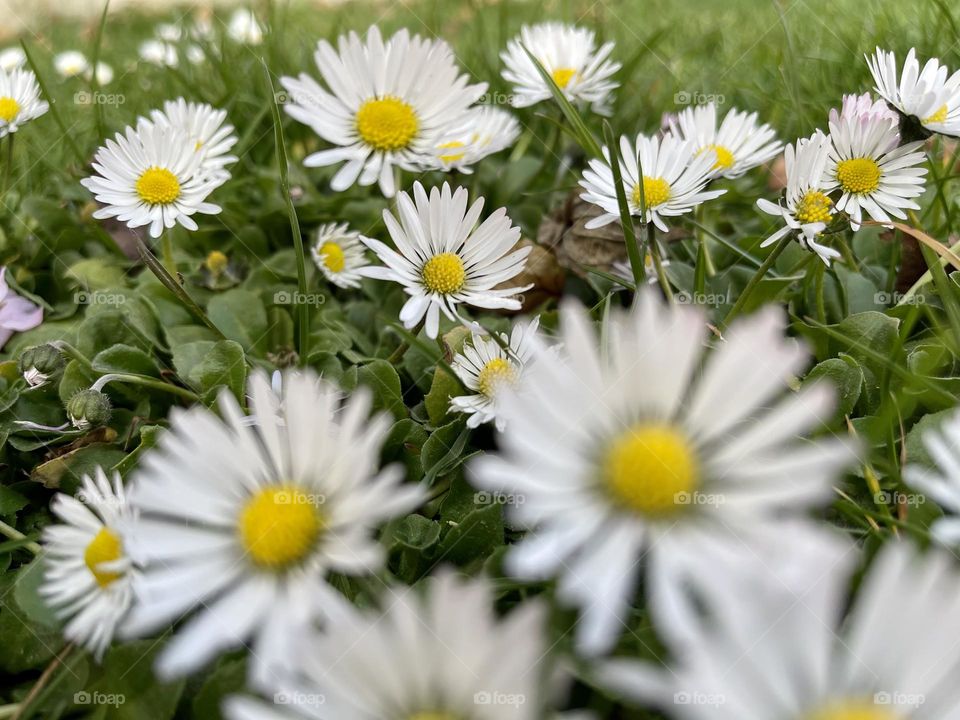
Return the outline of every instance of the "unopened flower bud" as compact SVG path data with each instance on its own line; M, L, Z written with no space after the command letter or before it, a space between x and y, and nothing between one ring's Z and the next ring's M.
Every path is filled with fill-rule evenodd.
M111 415L111 403L108 397L103 393L91 388L79 391L71 397L66 406L67 413L73 426L78 429L84 431L104 425L108 422Z
M51 378L60 374L65 366L65 361L58 348L51 344L45 344L31 347L22 351L18 359L18 368L25 381L32 387L37 387L47 384Z

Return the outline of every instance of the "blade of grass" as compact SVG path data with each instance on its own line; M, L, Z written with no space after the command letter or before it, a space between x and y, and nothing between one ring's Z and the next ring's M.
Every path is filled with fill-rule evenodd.
M103 37L109 6L109 0L107 0L104 5L95 39L92 55L91 90L91 95L95 111L97 131L97 137L101 139L105 137L105 129L103 103L99 101L98 95L100 87L97 70L100 58Z
M31 53L25 40L21 39L21 46L27 59L27 61L35 75L43 97L49 104L50 112L71 149L81 167L87 164L83 154L78 146L69 130L66 126L46 83Z
M644 261L640 253L635 232L634 225L624 187L620 164L620 155L616 139L609 124L605 120L602 127L608 155L608 160L613 177L620 217L620 222L626 245L626 249L636 288L642 287L646 280Z

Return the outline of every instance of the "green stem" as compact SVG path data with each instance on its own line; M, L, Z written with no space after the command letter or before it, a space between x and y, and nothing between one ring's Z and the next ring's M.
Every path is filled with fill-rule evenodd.
M10 179L12 172L14 143L15 133L10 133L7 135L6 156L4 166L2 191L0 191L0 197L5 197L10 185Z
M387 359L390 364L397 365L402 359L409 348L411 343L405 338L401 343L391 354ZM425 323L425 317L411 330L403 329L403 332L413 340L416 340L418 335Z
M668 302L672 304L674 300L673 292L665 272L660 252L660 248L656 240L655 233L655 225L650 221L647 225L648 237L648 250L652 257L658 281Z
M704 219L705 208L704 204L699 204L695 210L697 237L700 245L703 249L706 277L712 277L716 275L716 269L709 246L708 240L708 236L705 232L705 217Z
M128 374L114 373L109 373L99 378L95 383L93 387L98 390L102 390L105 385L110 382L116 381L139 385L161 391L176 395L184 399L194 403L199 402L199 397L190 390L155 379L144 376Z
M28 537L5 522L0 521L0 533L10 539L18 541L24 540ZM42 553L42 547L36 542L31 541L24 544L24 547L36 555Z
M171 277L176 278L177 274L176 264L174 258L174 252L172 234L172 229L165 231L161 237L161 245L163 262L164 266Z
M773 265L779 256L793 239L788 234L778 242L773 249L754 274L730 311L720 326L721 330L725 330L731 322L743 309L752 292Z

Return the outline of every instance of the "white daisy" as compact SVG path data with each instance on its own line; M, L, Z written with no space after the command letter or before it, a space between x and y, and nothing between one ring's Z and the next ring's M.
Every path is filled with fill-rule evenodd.
M377 468L379 449L392 423L384 414L370 418L371 396L362 390L343 403L340 391L311 372L289 373L282 380L282 397L276 394L266 373L256 372L248 383L253 425L228 390L219 397L220 417L202 406L171 413L171 428L144 459L130 489L131 503L142 513L130 536L130 554L144 565L142 580L135 586L138 602L130 616L128 633L157 630L195 609L198 614L180 628L159 659L157 672L166 678L196 669L223 651L252 640L254 666L262 672L284 662L302 624L311 622L334 589L325 582L329 573L353 575L374 573L382 566L384 551L373 535L379 523L412 510L425 496L419 485L404 485L402 467Z
M384 43L377 26L371 26L364 42L354 33L339 38L337 51L323 39L318 44L315 59L327 90L304 72L297 78L285 77L280 80L291 96L284 110L295 119L309 126L323 139L336 147L308 155L303 164L311 168L345 162L330 182L335 191L345 190L358 181L362 187L378 182L385 197L395 195L394 167L413 171L432 166L436 147L452 128L459 129L466 119L467 110L486 90L486 83L468 85L468 77L460 73L450 47L443 41L426 39L402 29Z
M119 474L113 474L112 484L102 469L97 468L95 477L84 476L77 497L57 493L52 503L52 511L65 524L52 524L45 528L43 535L45 575L40 593L61 619L69 619L64 630L65 637L89 650L99 660L110 645L117 627L124 618L132 600L132 587L135 571L127 554L123 537L126 528L137 514L127 503Z
M179 224L191 231L198 228L192 214L218 214L222 209L204 200L223 181L207 175L202 168L203 155L196 151L195 141L178 128L141 121L136 129L128 126L124 133L119 133L97 151L92 165L97 174L80 181L105 206L94 212L93 217L100 219L114 217L133 228L148 225L151 237L159 237L164 229Z
M503 394L498 411L509 429L497 439L502 453L484 456L470 466L471 478L481 488L525 498L506 509L513 522L532 531L506 557L507 572L530 580L558 576L558 598L583 610L577 629L577 644L586 653L602 652L613 643L634 591L642 560L649 606L662 633L682 637L689 628L684 616L691 611L683 590L689 585L706 592L715 573L730 573L733 566L753 566L763 557L772 574L785 578L789 562L771 556L783 553L785 532L796 532L802 544L822 531L800 519L812 507L830 499L834 475L855 458L849 447L836 438L807 442L798 440L828 417L834 398L833 385L819 384L788 394L787 379L807 365L808 356L801 344L783 337L785 319L781 309L769 307L735 323L701 368L708 321L701 307L685 305L663 306L654 290L643 287L633 312L611 312L602 328L600 347L587 313L575 303L560 309L564 355L547 353L538 337L518 391Z
M748 113L732 108L717 128L717 108L714 102L685 108L670 125L674 133L693 144L695 155L712 149L717 157L712 171L715 177L734 178L741 176L747 171L772 159L782 151L784 145L776 137L775 131L767 124L758 124L758 113Z
M445 171L456 170L469 175L472 171L471 166L488 156L496 153L512 145L520 133L520 125L516 118L508 112L491 106L483 106L470 111L462 128L451 132L439 140L434 152L434 166Z
M712 149L696 154L692 142L683 140L671 133L666 133L662 139L638 134L635 147L625 135L620 140L620 167L625 192L632 216L640 216L642 212L641 200L646 201L646 222L653 222L663 233L669 229L662 218L677 216L689 212L699 204L722 195L726 190L704 190L711 179L717 155ZM620 220L619 209L608 149L603 148L604 160L592 159L579 184L587 191L580 198L601 207L605 213L585 224L587 229L597 228ZM642 186L640 166L643 170Z
M21 125L46 113L49 108L48 103L40 98L40 89L35 76L31 70L16 68L9 72L0 72L0 138L17 131Z
M938 428L925 431L921 437L923 444L936 466L928 469L915 463L907 466L905 470L905 478L910 485L924 492L944 508L950 511L951 515L936 520L931 529L933 536L946 545L953 547L960 545L960 413L954 413Z
M95 73L97 84L98 86L102 87L111 83L114 78L114 71L111 66L103 62L97 62ZM85 74L85 77L88 81L92 79L94 75L92 68L88 68Z
M166 124L182 130L193 143L196 151L201 154L201 170L215 179L223 183L231 177L230 172L224 167L239 160L236 156L227 154L238 141L234 126L226 122L227 115L225 110L214 108L206 103L186 102L182 97L174 101L166 101L162 110L153 110L150 116L157 124Z
M864 210L873 220L883 223L891 222L891 216L902 219L906 217L904 209L919 209L919 205L911 199L922 194L926 167L919 167L925 160L921 141L904 144L891 150L891 143L898 130L882 117L857 118L841 117L836 122L830 121L830 135L832 146L826 172L824 190L828 192L839 188L842 194L835 207L849 216L854 232L859 229Z
M758 207L765 213L782 218L785 225L761 243L761 247L766 247L793 233L802 247L816 253L826 265L840 256L839 252L819 242L819 238L833 218L833 201L826 192L825 171L832 147L830 138L818 130L812 137L798 140L796 144L787 145L785 152L785 163L787 186L782 204L776 204L762 198L757 200Z
M236 42L251 45L258 45L262 43L263 37L263 30L255 15L248 8L238 8L233 12L228 23L227 29L227 33L230 38Z
M948 69L935 58L928 59L921 70L914 47L909 51L901 73L898 78L895 53L882 50L878 47L873 57L866 58L878 92L884 99L904 115L915 120L926 130L947 135L960 136L960 70L948 76Z
M16 68L22 67L26 62L26 57L24 51L18 45L0 50L0 71L9 72Z
M703 620L698 627L698 641L666 668L624 660L613 661L599 673L605 684L633 699L662 708L669 717L685 720L734 720L775 718L789 720L927 720L956 718L960 701L960 685L955 680L960 658L958 598L960 594L960 576L950 555L942 550L922 555L908 542L890 541L874 561L850 609L847 589L852 581L851 554L837 561L832 557L813 562L819 581L797 593L758 578L753 584L728 590L714 621Z
M89 69L90 65L88 60L84 54L78 51L72 50L57 54L54 58L54 66L59 75L63 78L68 78L81 76Z
M348 229L347 223L340 224L325 224L318 228L311 251L314 262L328 281L342 288L355 288L360 286L360 281L363 276L360 270L368 266L365 254L365 247L361 242L359 233Z
M498 431L504 431L505 424L497 411L497 398L504 387L516 386L532 351L531 338L536 334L539 324L539 316L529 323L519 322L515 324L509 337L501 332L499 344L495 339L474 333L471 339L453 359L452 368L472 394L451 398L451 410L468 414L467 426L472 428L495 420Z
M379 257L386 267L371 266L362 271L365 276L401 283L410 297L401 310L399 317L405 328L413 328L425 318L427 337L437 338L441 310L450 320L461 320L456 305L464 303L480 308L519 310L522 304L516 296L533 286L502 288L495 287L515 277L523 271L530 246L511 251L520 239L520 229L514 225L502 207L476 226L485 202L480 198L467 210L468 193L462 186L453 193L446 182L441 189L432 188L429 197L419 181L413 187L414 202L407 193L400 193L398 201L399 221L387 210L383 210L383 218L396 250L377 240L361 238Z
M889 105L882 99L878 99L869 93L863 93L862 95L848 94L843 95L841 109L832 108L829 113L830 122L836 122L841 118L854 118L869 121L876 117L884 118L894 125L898 125L899 117L897 113L890 109ZM896 142L893 147L899 144L899 135Z
M550 89L525 51L524 46L535 57L570 101L591 104L595 112L609 114L608 95L619 86L611 77L622 65L608 59L615 45L611 41L597 49L594 32L588 29L556 22L546 22L531 26L524 25L518 37L509 41L506 50L500 53L505 66L501 76L513 85L513 106L526 107L553 97Z
M183 31L180 25L171 23L162 23L156 26L155 31L156 37L166 42L173 43L179 42L183 35Z
M230 720L294 720L302 718L442 720L465 718L472 720L533 720L543 717L546 702L540 681L549 668L545 633L546 607L540 600L529 600L501 619L493 610L495 595L491 582L484 578L460 580L448 569L421 583L427 587L391 591L383 612L361 611L347 606L325 632L311 635L296 658L297 676L280 679L265 690L272 694L273 704L236 695L227 699L224 712Z
M151 39L144 42L139 46L139 52L140 58L144 61L154 65L170 67L177 67L179 63L179 59L176 46L164 41Z

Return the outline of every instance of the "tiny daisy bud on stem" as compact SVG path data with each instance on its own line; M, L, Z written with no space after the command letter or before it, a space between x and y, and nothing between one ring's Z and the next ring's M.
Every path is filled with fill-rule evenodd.
M71 397L66 406L67 413L72 424L79 430L86 430L104 425L109 421L113 407L107 395L93 388L79 391Z
M18 369L26 382L32 387L39 387L45 385L55 376L59 375L65 366L65 361L58 348L50 344L45 344L27 348L20 355L18 359Z

